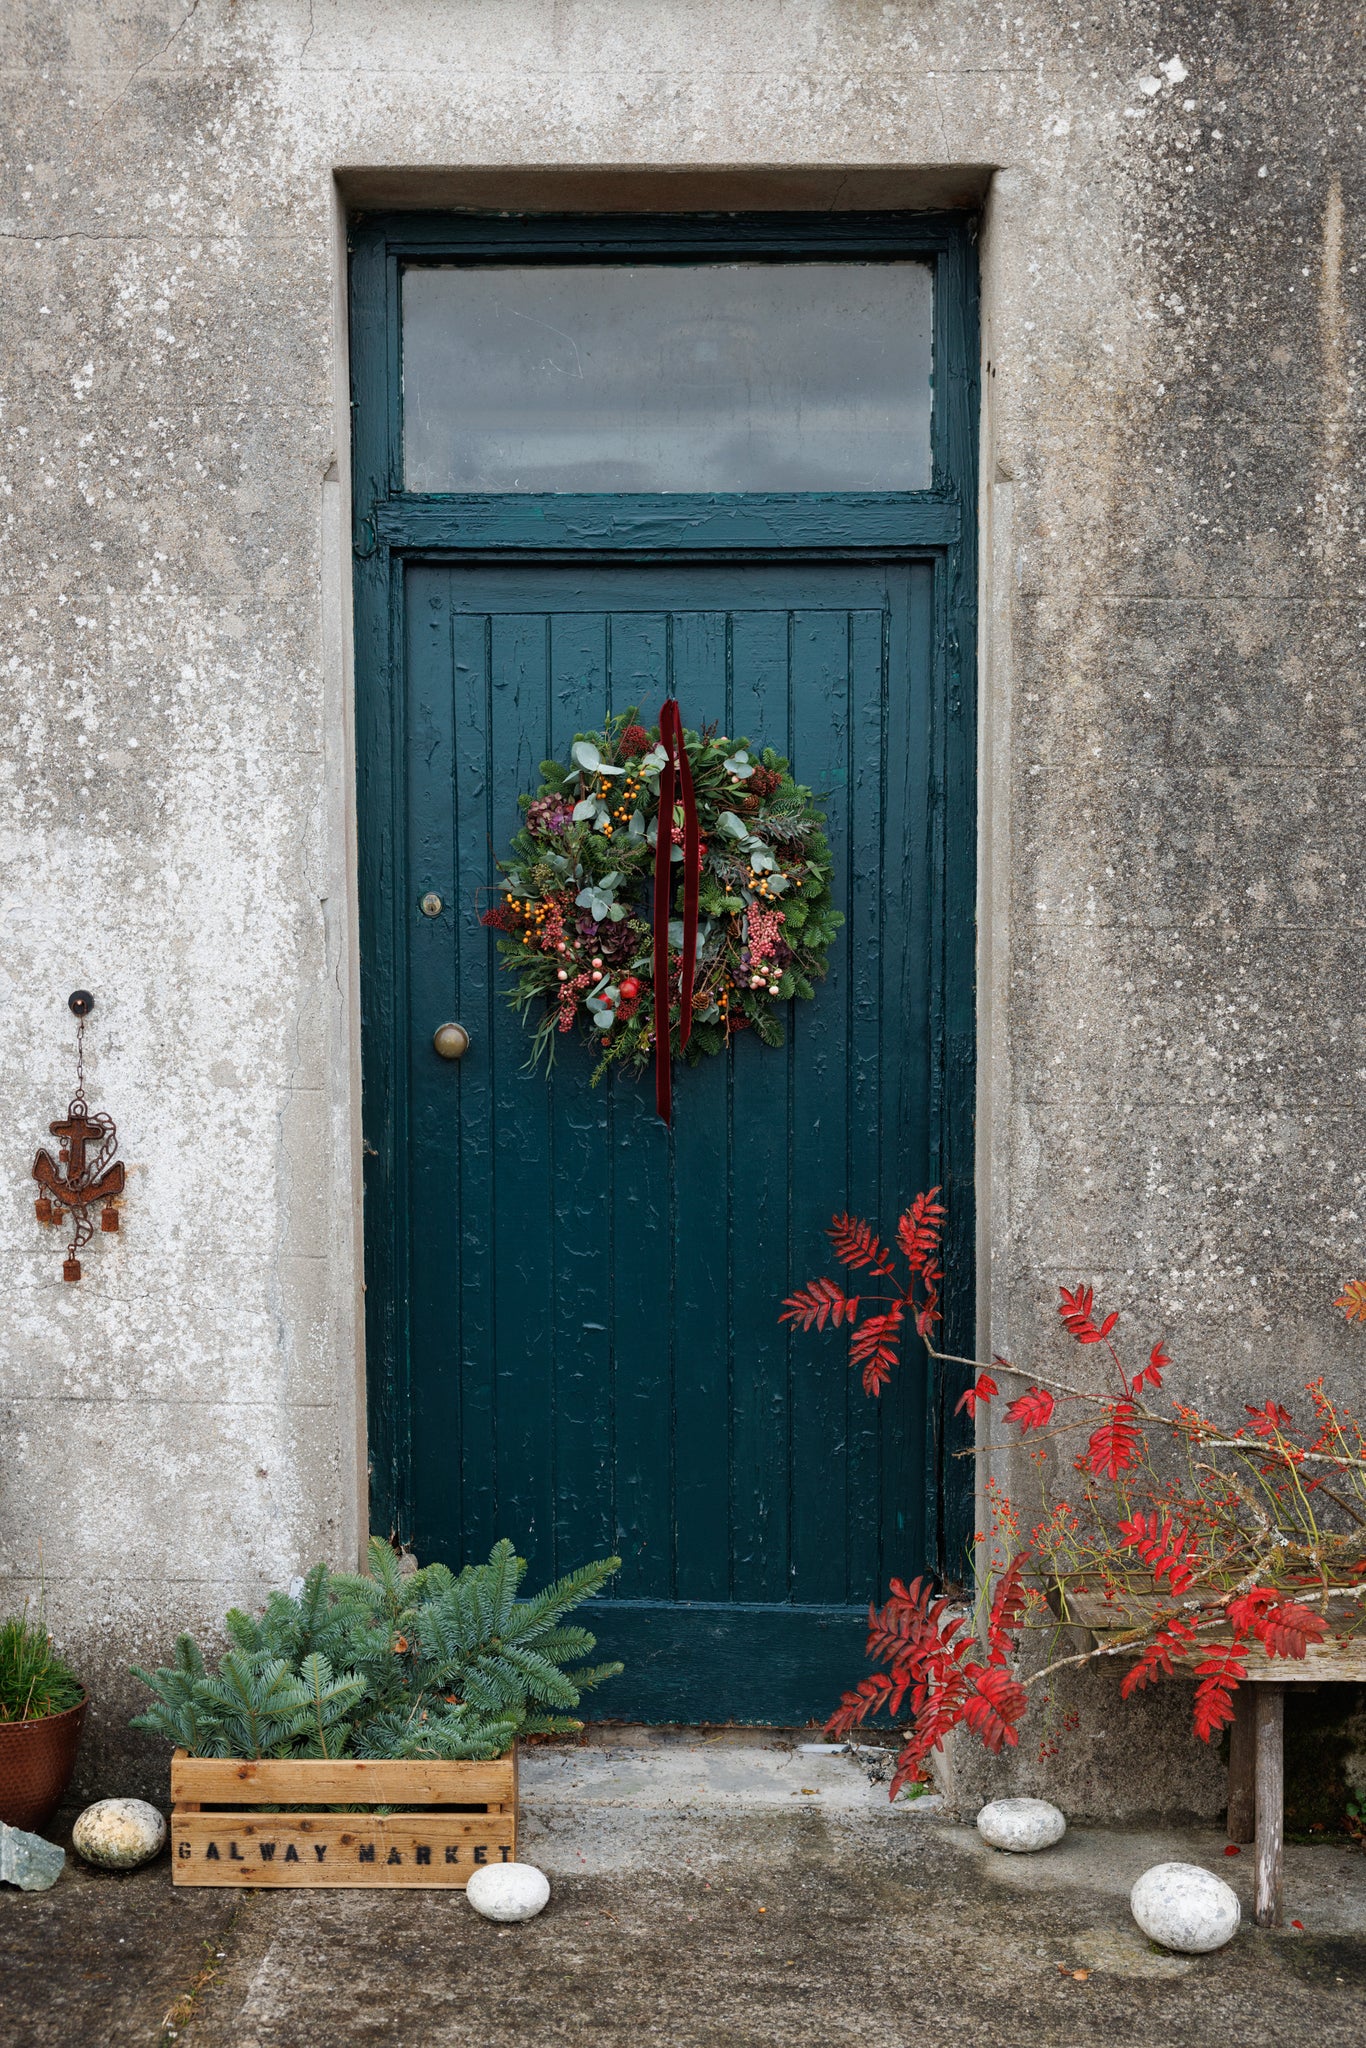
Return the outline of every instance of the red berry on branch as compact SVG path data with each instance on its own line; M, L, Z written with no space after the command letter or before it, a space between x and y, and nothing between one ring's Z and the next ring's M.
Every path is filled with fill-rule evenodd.
M640 983L635 977L627 976L619 984L621 996L627 1000L634 1001L640 994Z

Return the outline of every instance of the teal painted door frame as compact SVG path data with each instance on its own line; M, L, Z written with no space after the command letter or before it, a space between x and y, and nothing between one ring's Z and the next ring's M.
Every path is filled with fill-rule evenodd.
M701 586L724 591L728 569L752 564L757 577L822 565L919 567L930 578L926 636L929 771L918 863L930 879L924 934L929 1045L922 1172L945 1185L950 1213L946 1332L951 1350L972 1348L975 883L976 269L972 222L958 216L808 216L567 219L395 215L357 218L350 234L357 724L371 1527L431 1546L423 1490L424 1435L423 1344L422 1226L409 1141L420 1085L413 1082L407 733L411 578L447 567L459 580L487 565L490 589L504 571L583 569L584 578L656 564L665 577L696 563ZM917 494L419 496L402 490L398 281L405 261L680 261L734 257L927 256L936 265L933 488ZM672 1604L665 1627L657 1600L604 1600L593 1618L605 1646L631 1665L630 1688L601 1709L651 1719L729 1718L789 1722L822 1712L860 1666L867 1585L834 1602L690 1599ZM971 1466L952 1457L966 1437L939 1390L924 1405L919 1446L904 1474L904 1499L916 1511L897 1548L883 1543L878 1576L926 1569L961 1578L971 1530Z

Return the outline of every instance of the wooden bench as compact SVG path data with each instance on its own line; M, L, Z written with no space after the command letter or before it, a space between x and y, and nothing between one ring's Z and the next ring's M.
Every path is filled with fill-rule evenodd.
M1228 1838L1235 1843L1255 1842L1255 1922L1260 1927L1280 1926L1283 1918L1284 1787L1284 1700L1286 1684L1335 1682L1366 1683L1366 1637L1342 1641L1330 1637L1323 1643L1309 1645L1304 1659L1269 1658L1259 1644L1247 1648L1247 1676L1234 1695L1235 1719L1231 1729L1227 1826ZM1100 1641L1113 1632L1123 1607L1098 1595L1068 1594L1069 1618L1087 1629ZM1233 1639L1226 1631L1200 1637L1200 1646L1228 1647ZM1136 1625L1144 1619L1142 1596L1130 1596L1129 1607ZM1184 1677L1191 1671L1177 1667Z

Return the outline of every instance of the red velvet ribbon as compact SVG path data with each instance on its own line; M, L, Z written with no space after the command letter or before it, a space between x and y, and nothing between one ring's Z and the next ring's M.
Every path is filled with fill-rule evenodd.
M701 861L696 800L678 704L672 697L662 705L659 717L660 738L667 757L660 777L654 881L653 924L653 974L657 1112L666 1125L671 1124L671 1053L668 925L670 921L674 808L680 798L684 812L683 833L684 898L680 990L680 1049L687 1047L691 1032L698 929L698 903Z

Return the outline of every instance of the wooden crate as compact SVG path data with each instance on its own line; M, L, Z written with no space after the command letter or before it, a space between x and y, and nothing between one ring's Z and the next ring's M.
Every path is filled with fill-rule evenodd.
M269 1887L464 1887L474 1869L516 1857L517 1761L515 1749L508 1757L490 1762L307 1760L250 1762L193 1757L178 1749L172 1758L172 1880L177 1885ZM383 1814L327 1811L339 1805L400 1807L408 1810ZM309 1810L265 1813L264 1805Z

